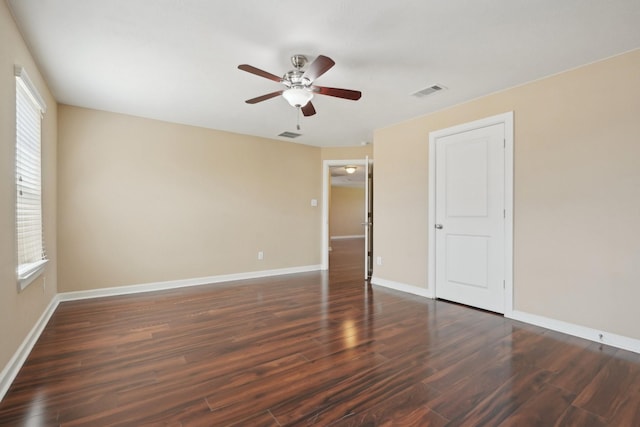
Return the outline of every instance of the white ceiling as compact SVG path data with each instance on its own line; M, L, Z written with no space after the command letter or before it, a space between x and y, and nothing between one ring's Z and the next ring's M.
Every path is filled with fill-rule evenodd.
M254 105L244 104L244 100L281 89L278 83L236 69L243 62L280 76L291 69L290 55L302 52L311 60L321 53L336 61L336 65L316 81L319 85L360 90L364 94L358 102L323 96L313 98L318 115L301 119L302 135L293 141L316 146L353 146L372 141L373 130L640 47L640 1L636 0L327 0L311 2L303 0L242 0L226 1L176 0L8 0L11 9L57 100L62 103L271 138L284 131L296 131L296 110L279 97ZM421 99L409 95L436 82L449 89Z

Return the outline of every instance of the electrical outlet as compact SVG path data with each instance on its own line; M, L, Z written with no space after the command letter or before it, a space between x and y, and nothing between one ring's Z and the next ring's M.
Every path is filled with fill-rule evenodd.
M258 257L257 255L258 260L263 260L264 258L264 253L263 251L259 251L258 253Z
M381 256L377 256L376 261L376 265L381 266L383 264L382 259L382 257Z

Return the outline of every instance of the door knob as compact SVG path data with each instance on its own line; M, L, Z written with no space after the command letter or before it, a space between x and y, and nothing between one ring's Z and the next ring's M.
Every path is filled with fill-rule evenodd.
M443 225L441 224L435 224L435 228L438 229L443 229Z

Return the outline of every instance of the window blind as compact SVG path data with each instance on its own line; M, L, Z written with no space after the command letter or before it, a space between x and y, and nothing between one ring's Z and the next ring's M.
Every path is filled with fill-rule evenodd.
M17 271L19 283L21 290L41 272L47 259L45 249L43 235L42 195L41 166L41 117L45 110L44 103L32 84L23 68L16 67L16 226L18 261Z

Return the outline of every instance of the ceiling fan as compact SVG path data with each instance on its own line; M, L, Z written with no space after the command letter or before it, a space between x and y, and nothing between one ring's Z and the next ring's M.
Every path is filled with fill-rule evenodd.
M254 104L282 95L290 105L300 109L304 116L313 116L316 112L311 100L315 94L329 96L351 100L359 100L362 92L353 90L318 86L312 83L336 64L333 60L323 55L318 56L309 66L307 70L303 70L308 60L304 55L296 54L291 59L294 69L289 71L280 77L247 64L238 65L238 69L284 84L287 88L244 101L249 104Z

